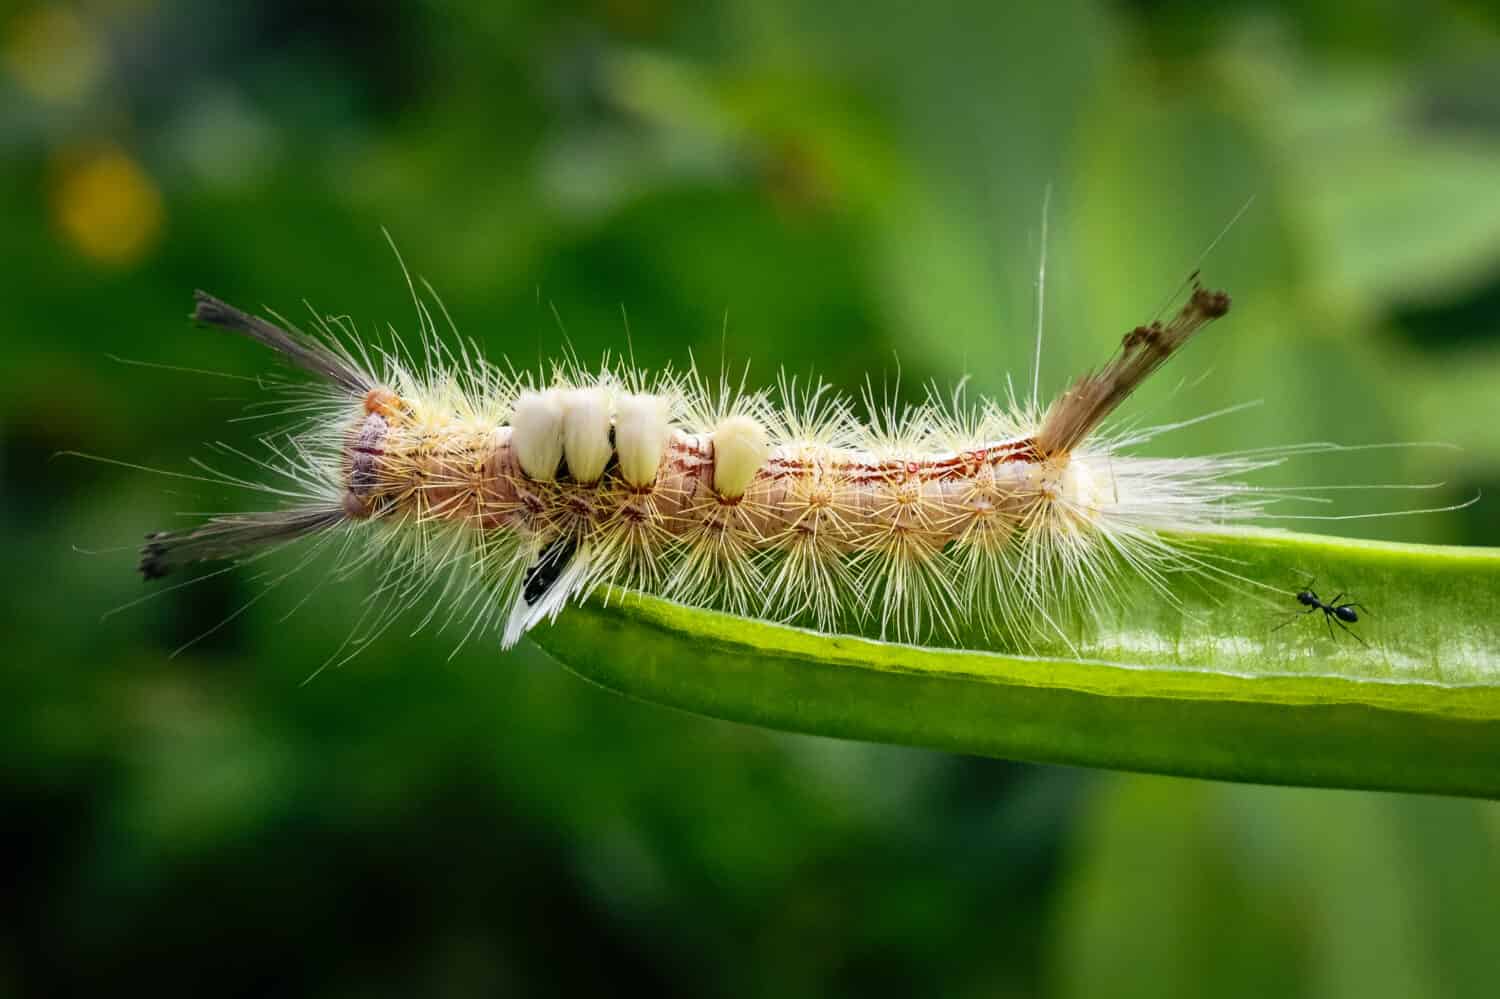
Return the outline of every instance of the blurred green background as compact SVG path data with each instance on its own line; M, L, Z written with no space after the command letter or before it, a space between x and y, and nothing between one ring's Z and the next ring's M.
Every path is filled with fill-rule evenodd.
M110 357L249 375L268 370L267 354L186 322L192 288L302 316L302 304L412 330L412 307L382 226L485 350L527 363L558 349L557 313L583 357L623 346L625 308L639 361L752 362L752 381L816 369L843 389L971 376L985 393L1028 382L1043 193L1052 189L1043 389L1054 390L1160 307L1247 198L1253 205L1202 263L1206 282L1233 292L1236 308L1128 411L1161 422L1252 399L1265 405L1158 441L1164 454L1308 441L1446 440L1464 449L1370 452L1298 463L1268 483L1444 482L1426 494L1338 494L1341 513L1457 502L1500 481L1500 18L1483 3L1050 2L1042 5L765 2L705 7L654 0L571 3L96 0L0 6L0 302L9 379L0 400L0 535L6 554L0 706L0 993L61 996L138 983L163 994L538 995L642 986L666 995L1359 996L1493 995L1500 976L1500 809L1482 802L1233 786L1049 768L764 732L633 703L585 684L527 645L515 651L399 627L349 665L299 686L342 641L365 593L358 581L308 595L315 573L236 613L262 590L237 572L101 617L144 593L132 550L142 533L245 498L55 453L71 449L183 472L208 441L250 442L248 383L122 364ZM1345 534L1500 545L1490 499L1455 514L1333 524ZM171 650L227 620L181 656Z

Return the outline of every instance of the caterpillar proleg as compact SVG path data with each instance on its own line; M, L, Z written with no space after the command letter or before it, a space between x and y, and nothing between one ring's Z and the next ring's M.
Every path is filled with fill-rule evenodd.
M697 371L647 373L619 360L589 370L571 356L540 375L485 361L470 347L446 346L420 300L422 358L361 343L333 320L313 334L253 316L199 291L193 316L200 324L249 336L311 375L301 421L257 465L282 477L277 510L214 517L191 529L151 534L139 566L149 580L199 561L246 558L305 536L334 539L347 565L378 564L391 607L431 595L513 645L534 625L610 585L635 588L683 603L826 630L859 626L888 640L942 642L976 626L1022 645L1041 628L1056 632L1059 606L1108 600L1115 573L1141 573L1169 599L1168 576L1205 568L1162 532L1211 528L1253 520L1276 495L1243 483L1245 475L1282 460L1271 453L1176 459L1137 457L1130 450L1157 431L1108 431L1105 422L1141 383L1231 306L1228 295L1199 286L1195 275L1188 298L1171 319L1131 328L1105 365L1078 378L1051 403L967 399L962 388L909 407L843 398L825 385L786 378L761 392L703 379Z

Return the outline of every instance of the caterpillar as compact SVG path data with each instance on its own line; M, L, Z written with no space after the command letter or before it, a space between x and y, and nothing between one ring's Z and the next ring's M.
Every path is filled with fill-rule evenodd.
M486 361L472 344L449 345L417 294L421 353L361 342L345 319L318 319L314 333L247 313L200 290L192 316L198 324L254 339L317 380L295 386L297 425L264 439L267 454L248 457L272 481L215 476L278 497L274 509L214 516L192 528L148 534L138 569L150 581L204 561L254 559L303 538L335 543L341 575L378 563L378 606L394 612L424 597L472 618L467 635L498 630L503 648L589 594L625 586L688 604L830 631L858 628L892 641L950 642L976 628L1024 647L1040 626L1063 638L1060 608L1108 601L1117 572L1141 573L1169 601L1172 574L1216 571L1168 536L1252 520L1276 494L1244 483L1245 476L1286 457L1268 452L1186 459L1140 458L1131 449L1168 427L1110 432L1105 423L1134 390L1231 305L1229 295L1202 287L1194 274L1185 304L1170 319L1132 327L1105 365L1079 377L1051 403L967 399L963 386L906 407L865 394L857 403L820 383L781 376L772 389L753 391L688 370L648 373L619 358L589 368L570 355L535 373Z

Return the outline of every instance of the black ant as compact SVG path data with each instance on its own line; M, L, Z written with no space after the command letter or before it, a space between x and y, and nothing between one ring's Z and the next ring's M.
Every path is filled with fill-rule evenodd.
M1348 627L1346 623L1355 623L1359 620L1356 608L1368 614L1368 609L1356 602L1339 603L1346 594L1342 591L1330 601L1324 602L1310 586L1317 580L1311 577L1308 587L1296 593L1296 601L1308 608L1274 628L1273 632L1289 624L1298 617L1321 611L1324 615L1331 638L1337 639L1332 629L1335 623L1362 645L1369 646L1358 634Z

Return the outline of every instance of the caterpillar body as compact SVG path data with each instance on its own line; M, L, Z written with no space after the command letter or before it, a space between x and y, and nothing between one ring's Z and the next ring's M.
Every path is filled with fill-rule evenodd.
M470 632L495 627L508 648L536 624L602 588L623 585L689 604L828 630L856 627L896 641L944 641L976 626L1024 645L1041 628L1060 634L1057 611L1067 600L1107 601L1115 572L1141 572L1169 599L1168 575L1204 566L1161 532L1235 523L1257 515L1268 494L1242 482L1243 475L1281 460L1264 454L1181 459L1141 458L1128 452L1155 432L1100 429L1132 391L1210 322L1228 313L1230 299L1195 282L1174 318L1132 328L1104 366L1078 378L1050 404L966 400L962 388L909 408L880 402L867 390L862 407L823 386L781 378L773 390L752 392L688 372L648 374L620 361L589 369L569 358L542 376L484 361L469 347L445 346L421 300L423 364L399 348L375 349L334 319L310 333L249 314L199 291L195 320L258 340L319 380L301 387L305 417L256 462L290 485L259 486L283 498L272 511L219 515L189 529L149 534L139 568L149 580L204 560L249 559L303 537L335 540L346 565L382 564L381 588L396 606L428 593L473 616Z

